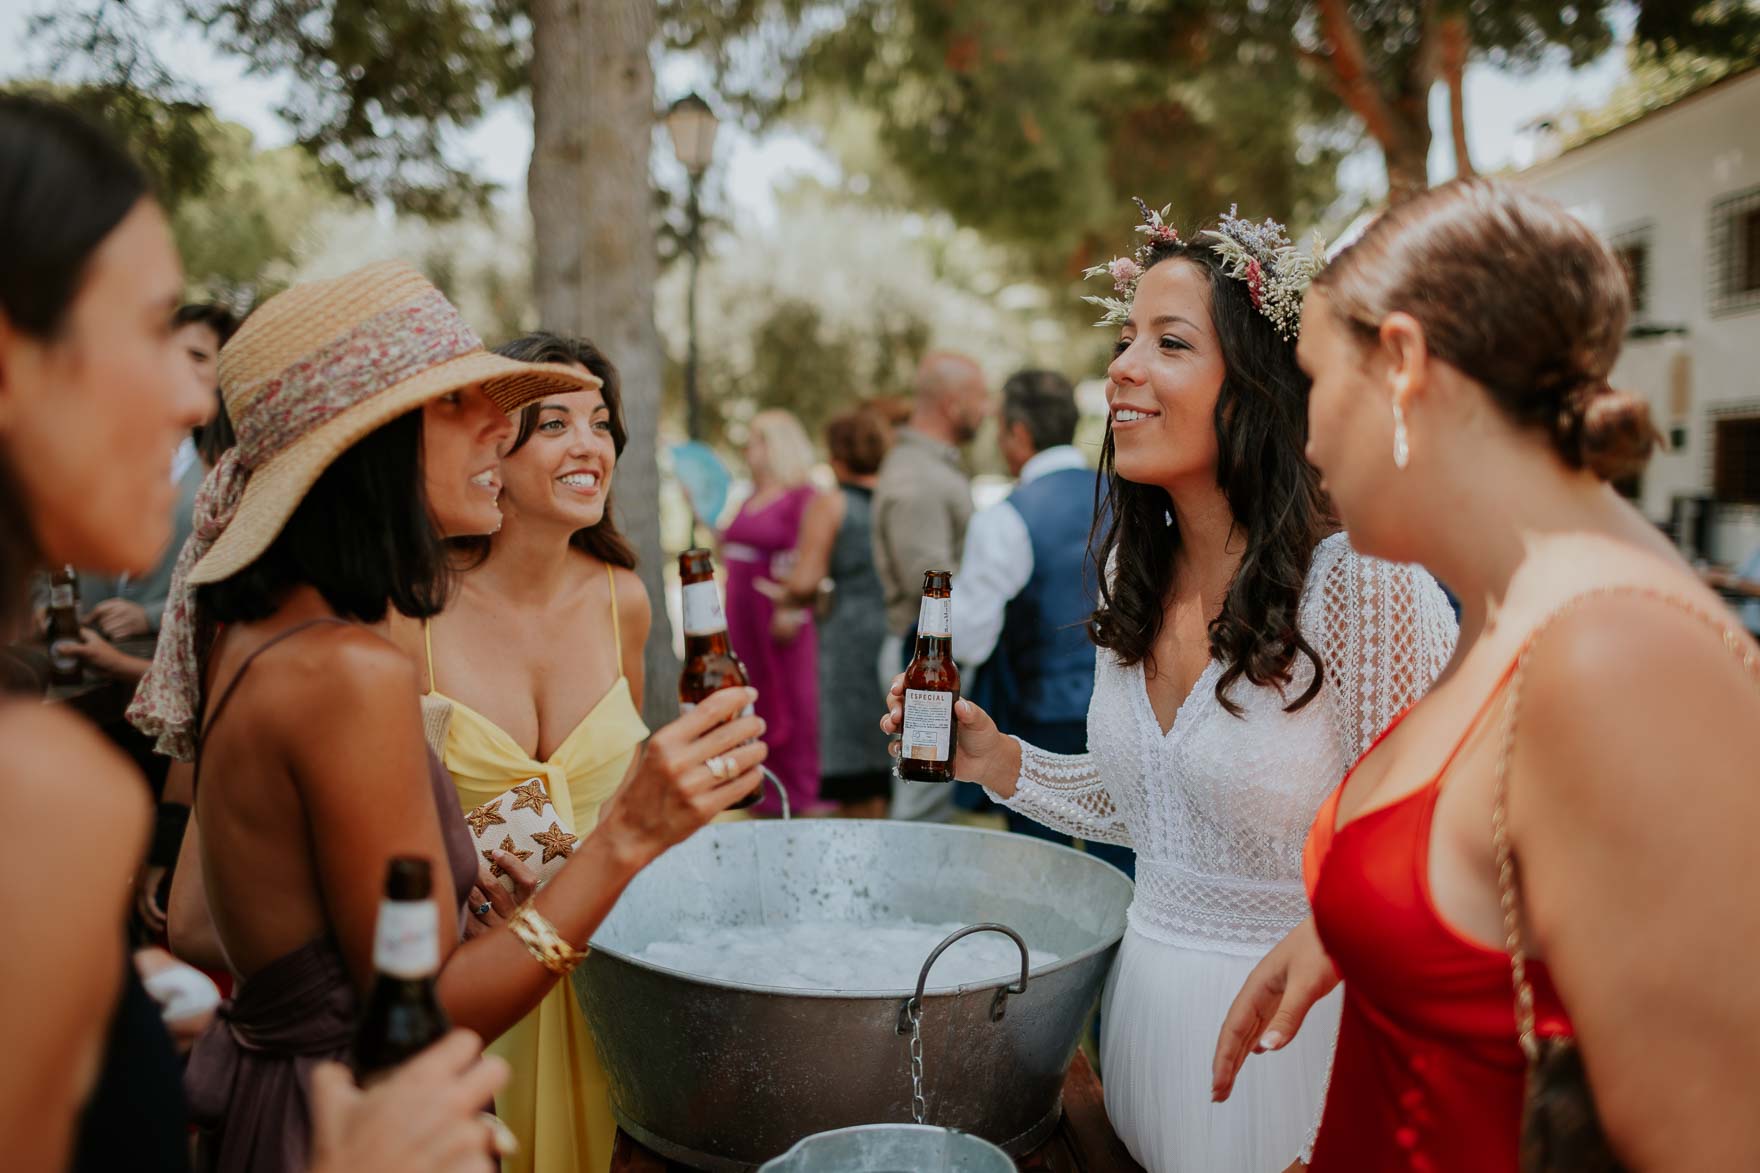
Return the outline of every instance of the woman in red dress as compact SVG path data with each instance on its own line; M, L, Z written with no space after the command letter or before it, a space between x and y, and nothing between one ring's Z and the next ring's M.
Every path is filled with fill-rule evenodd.
M1629 296L1620 264L1585 225L1546 198L1502 181L1453 182L1390 210L1316 279L1305 308L1298 358L1313 377L1309 450L1359 552L1426 566L1462 600L1458 652L1428 696L1384 734L1320 811L1307 848L1307 877L1314 914L1256 969L1225 1022L1215 1064L1216 1096L1225 1098L1247 1053L1284 1046L1313 1002L1343 978L1344 1016L1311 1173L1501 1173L1518 1169L1526 1047L1537 1037L1575 1039L1607 1144L1628 1169L1700 1171L1760 1168L1760 994L1760 910L1750 886L1753 831L1760 819L1760 654L1666 540L1606 482L1637 475L1657 440L1643 403L1607 385L1628 320ZM1524 949L1533 1033L1520 1032L1509 947Z

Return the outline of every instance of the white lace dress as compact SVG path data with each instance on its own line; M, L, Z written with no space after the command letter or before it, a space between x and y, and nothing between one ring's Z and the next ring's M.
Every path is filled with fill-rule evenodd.
M1149 1173L1279 1173L1309 1145L1322 1100L1339 1014L1337 991L1312 1010L1295 1042L1279 1053L1249 1059L1228 1103L1211 1103L1211 1059L1222 1018L1255 963L1308 913L1301 868L1303 846L1317 807L1376 736L1428 687L1451 655L1458 629L1443 593L1424 571L1359 556L1341 533L1321 542L1313 557L1297 623L1326 666L1321 695L1293 714L1277 691L1238 680L1228 694L1244 714L1231 716L1214 695L1222 664L1209 663L1164 735L1150 706L1141 666L1124 667L1102 650L1088 719L1090 754L1053 755L1023 743L1022 773L1009 807L1083 839L1130 845L1137 853L1137 885L1120 954L1106 986L1100 1058L1107 1110L1115 1130ZM1289 698L1301 695L1313 677L1307 658L1298 656Z

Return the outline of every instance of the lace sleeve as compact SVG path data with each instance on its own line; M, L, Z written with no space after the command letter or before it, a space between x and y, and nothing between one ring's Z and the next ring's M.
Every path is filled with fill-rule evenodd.
M1088 841L1132 846L1130 834L1114 803L1091 754L1063 755L1042 750L1016 738L1021 747L1021 770L1013 796L1005 798L986 789L992 799L1054 829Z
M1400 713L1423 696L1452 655L1459 629L1446 598L1434 579L1418 566L1396 564L1358 555L1346 546L1324 575L1320 597L1324 611L1320 652L1327 670L1341 740L1349 760L1355 762Z

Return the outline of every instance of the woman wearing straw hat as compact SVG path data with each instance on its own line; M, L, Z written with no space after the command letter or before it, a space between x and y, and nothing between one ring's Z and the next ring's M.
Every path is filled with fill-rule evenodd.
M373 926L390 858L428 857L441 875L442 1001L453 1020L492 1039L526 1014L581 957L580 948L636 871L759 783L761 721L735 719L749 695L703 706L659 735L601 825L599 849L582 852L500 930L455 946L461 906L477 874L475 851L446 773L424 744L414 668L397 648L367 627L393 611L421 620L439 612L448 589L441 534L487 533L498 527L498 451L512 432L506 413L544 395L597 388L599 380L570 366L518 363L487 352L443 296L410 267L394 261L290 289L257 309L220 355L220 382L239 441L208 477L180 563L154 665L131 713L168 753L194 757L195 817L180 860L178 888L205 890L219 942L240 983L221 1020L197 1042L186 1074L204 1167L251 1173L281 1173L303 1167L308 1127L304 1072L314 1059L346 1054L361 989L371 977ZM177 945L187 902L173 892L172 941Z
M169 474L175 448L211 402L190 383L171 326L183 279L165 220L138 170L115 145L63 107L12 95L0 98L0 623L17 620L29 568L42 562L133 574L153 566L169 536L174 487ZM9 1169L183 1170L188 1158L175 1060L153 1003L125 962L123 928L132 873L141 863L150 810L145 780L94 731L58 707L0 696L0 783L13 833L0 860L15 951L0 973L0 1146ZM476 1111L505 1078L502 1063L480 1060L477 1040L461 1030L363 1097L335 1064L314 1069L314 1173L476 1173L490 1168L488 1138Z

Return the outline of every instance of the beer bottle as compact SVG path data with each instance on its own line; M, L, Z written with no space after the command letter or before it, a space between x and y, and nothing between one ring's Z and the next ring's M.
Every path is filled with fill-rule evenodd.
M71 564L52 573L48 615L48 635L51 684L57 686L78 685L82 678L82 664L77 657L59 650L56 645L62 641L80 642L81 637L78 610L77 574Z
M684 662L679 683L680 710L688 712L712 694L723 689L750 686L746 669L730 647L720 591L715 581L712 554L708 549L694 548L679 554L685 648ZM750 795L733 803L729 809L741 809L756 804L762 793L761 783Z
M398 1066L443 1036L449 1029L448 1019L439 1003L435 981L440 962L438 909L432 898L430 863L426 859L396 856L389 864L383 901L376 921L373 960L375 974L354 1039L354 1071L361 1084Z
M954 781L952 763L957 732L953 709L959 698L959 672L952 653L951 625L951 572L931 570L925 573L914 658L906 670L899 776L910 781L944 783Z

